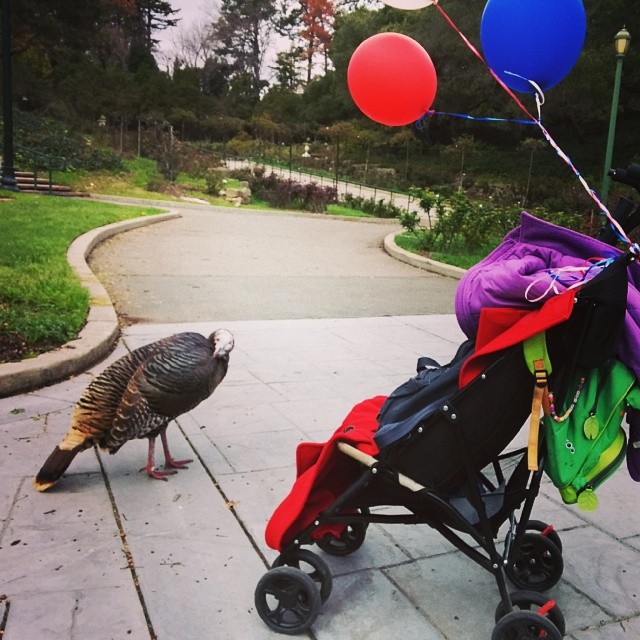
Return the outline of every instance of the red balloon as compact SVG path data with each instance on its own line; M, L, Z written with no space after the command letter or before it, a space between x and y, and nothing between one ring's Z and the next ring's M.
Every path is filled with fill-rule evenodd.
M421 45L410 37L397 33L382 33L373 36L362 42L354 52L350 60L347 73L347 80L350 93L358 108L372 120L390 126L402 126L419 120L430 108L435 98L437 87L437 77L433 63L429 55Z

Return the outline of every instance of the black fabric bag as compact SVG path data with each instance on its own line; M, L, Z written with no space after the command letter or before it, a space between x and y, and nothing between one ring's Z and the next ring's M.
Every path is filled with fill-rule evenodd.
M472 355L474 348L474 342L468 339L459 348L451 362L445 365L441 365L431 358L425 357L419 358L417 365L417 375L401 385L388 397L377 416L379 427L373 438L380 450L406 436L423 420L436 411L441 405L444 399L452 397L458 390L458 379L461 368L468 357Z
M576 351L578 355L577 365L586 368L597 368L617 354L619 341L624 325L627 308L628 282L628 272L629 256L625 254L620 256L591 280L582 286L577 294L576 305L570 319L563 325L566 347L571 351Z

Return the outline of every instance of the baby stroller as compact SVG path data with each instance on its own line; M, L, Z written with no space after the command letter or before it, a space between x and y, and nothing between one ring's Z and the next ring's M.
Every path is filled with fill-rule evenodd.
M492 640L535 638L562 639L566 624L558 605L543 594L560 580L563 572L562 542L552 526L530 518L544 472L547 450L543 432L526 447L506 450L532 413L532 398L540 381L523 356L523 341L545 331L547 351L554 368L548 379L557 399L573 395L571 384L577 367L597 367L615 354L625 320L630 262L636 259L632 251L618 252L618 258L582 286L551 298L533 312L518 313L507 327L462 346L447 369L456 383L431 400L429 410L395 415L393 421L379 425L387 399L381 395L357 404L326 444L301 444L297 451L297 478L293 489L272 515L265 532L268 545L281 553L255 588L255 605L260 616L270 629L287 635L305 632L316 620L322 603L330 596L332 583L330 570L321 556L303 547L314 544L332 556L347 556L362 546L370 523L427 524L495 578L499 594ZM402 506L408 513L396 514L372 511L373 506ZM503 524L508 527L503 549L499 550L496 539ZM536 464L530 464L533 446ZM508 581L518 589L510 592Z

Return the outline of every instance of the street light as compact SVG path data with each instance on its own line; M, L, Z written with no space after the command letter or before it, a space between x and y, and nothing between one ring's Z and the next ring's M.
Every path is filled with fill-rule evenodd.
M15 175L13 139L13 110L12 87L11 51L10 12L10 0L2 0L2 87L3 107L2 111L3 117L3 155L0 180L0 189L18 191Z
M623 27L614 38L614 44L616 56L616 68L608 135L601 192L600 196L602 201L606 203L610 184L610 178L608 173L611 166L616 126L623 60L628 50L631 38L629 32Z

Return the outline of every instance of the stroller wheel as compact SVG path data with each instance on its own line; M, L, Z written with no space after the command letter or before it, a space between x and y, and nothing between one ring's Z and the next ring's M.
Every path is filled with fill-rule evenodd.
M530 589L541 592L547 590L556 584L562 576L564 565L561 551L549 538L536 533L525 533L517 556L512 556L505 568L506 575L515 586L522 589Z
M294 567L309 576L314 582L319 592L322 604L328 599L332 589L332 578L330 570L325 561L319 556L311 551L303 549L297 549L292 552L280 554L273 563L272 568L285 566Z
M347 556L359 549L364 542L366 536L367 524L362 522L356 522L346 525L342 533L338 539L328 534L324 539L315 540L319 548L330 555L337 556Z
M550 603L549 599L542 594L534 591L521 590L512 592L510 595L511 602L515 611L530 611L540 614L539 609ZM544 615L555 625L560 632L563 637L566 629L565 619L558 605L554 603ZM506 615L507 611L503 602L501 601L496 608L495 617L496 623Z
M254 600L257 611L261 618L270 629L283 634L292 635L304 632L311 626L318 616L321 604L319 592L312 578L307 574L297 569L290 567L278 567L267 572L261 579L256 587Z
M526 525L526 529L529 530L536 531L540 533L547 532L543 534L555 544L561 552L563 548L561 539L558 533L546 523L538 520L529 520Z
M529 611L515 611L506 615L500 619L494 629L490 640L538 640L543 637L549 640L562 640L563 636L551 620L539 614Z

